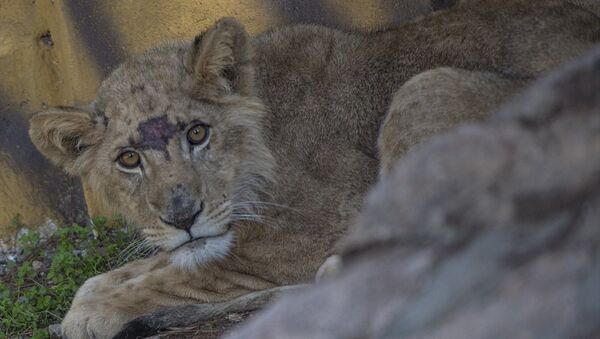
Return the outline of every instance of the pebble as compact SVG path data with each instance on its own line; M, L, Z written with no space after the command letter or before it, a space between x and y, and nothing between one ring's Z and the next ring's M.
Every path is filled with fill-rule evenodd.
M39 227L37 231L40 235L41 240L46 240L50 238L56 231L58 228L57 224L55 223L50 219L48 219L43 225Z
M59 324L53 324L48 326L48 333L50 338L53 339L60 339L61 337L61 325Z
M30 230L26 228L22 228L18 230L16 237L16 239L20 239L21 237L26 235L30 233Z
M8 242L1 239L0 240L0 253L5 253L9 251L9 249L13 247L11 244L10 246Z
M44 264L40 261L39 261L36 260L32 262L32 268L36 271L38 271L42 269L43 265Z

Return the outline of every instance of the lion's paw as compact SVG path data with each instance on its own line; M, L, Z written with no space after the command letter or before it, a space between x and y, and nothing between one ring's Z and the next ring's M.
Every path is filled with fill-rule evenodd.
M122 327L131 318L116 310L106 307L106 305L99 305L89 304L83 305L73 305L61 323L62 334L63 338L73 339L94 338L112 338Z

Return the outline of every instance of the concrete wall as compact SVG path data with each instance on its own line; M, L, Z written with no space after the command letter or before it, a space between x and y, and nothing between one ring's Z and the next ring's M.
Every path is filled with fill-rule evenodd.
M43 158L32 145L27 136L28 120L31 115L47 106L84 104L93 98L96 89L102 78L129 55L140 52L162 40L173 39L191 39L221 16L234 16L244 23L251 34L256 34L278 24L299 22L324 24L337 27L368 29L387 25L428 10L428 1L399 0L169 0L0 0L0 237L8 233L10 220L18 214L23 222L30 226L38 225L49 219L84 222L87 214L84 200L85 190L76 178L67 177ZM90 214L102 214L102 209L91 200L86 203Z

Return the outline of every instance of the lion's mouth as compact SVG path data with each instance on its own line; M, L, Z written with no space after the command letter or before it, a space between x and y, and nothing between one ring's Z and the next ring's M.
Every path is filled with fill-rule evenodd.
M190 236L190 239L170 250L169 252L173 252L183 247L187 247L194 244L198 244L202 242L206 243L205 242L212 239L215 239L223 237L227 235L231 232L231 228L228 224L225 230L225 231L219 234L213 235L203 236L194 238Z

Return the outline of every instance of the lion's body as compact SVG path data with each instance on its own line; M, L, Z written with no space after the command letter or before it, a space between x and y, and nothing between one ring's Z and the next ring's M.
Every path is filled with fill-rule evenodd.
M32 124L32 139L47 156L95 186L99 198L113 204L116 212L132 211L132 219L150 232L172 232L172 240L159 239L168 252L100 276L83 286L62 326L70 337L111 336L128 320L159 308L187 303L224 301L256 289L309 281L358 213L365 191L377 178L381 160L383 171L410 146L438 131L462 121L477 120L500 101L542 73L583 52L600 39L600 17L562 1L494 0L474 1L382 31L369 33L347 32L316 26L285 26L246 41L236 23L224 20L212 30L198 37L194 45L178 43L157 48L123 65L102 84L92 117L92 137L77 142L77 161L57 155L57 149L48 149L65 120L55 121L60 112L42 113ZM180 248L174 239L183 236L164 225L153 226L161 201L145 206L154 191L169 191L178 199L164 198L165 213L172 213L172 200L195 206L194 195L206 199L205 210L236 214L223 206L222 198L233 206L252 205L254 217L227 219L229 223L211 225L217 232L203 242L204 250ZM174 163L190 161L190 155L177 155L182 144L176 139L179 123L186 121L185 110L193 111L215 129L212 144L188 168ZM124 183L112 166L113 159L101 154L117 143L143 145L145 173L136 184ZM142 142L160 126L163 143ZM141 188L147 178L152 178L152 189ZM227 41L225 47L218 44L219 37ZM147 198L137 200L132 195L143 195ZM64 133L81 137L84 133ZM195 251L191 260L184 256ZM185 99L173 96L186 93Z
M526 82L555 67L565 60L581 54L591 46L591 41L600 39L599 19L571 6L557 5L558 1L542 1L532 7L530 1L513 1L514 7L508 7L506 1L488 1L486 7L474 6L465 18L465 11L460 8L421 18L386 31L364 34L336 30L318 26L289 26L276 29L254 39L258 95L268 108L268 145L277 161L277 188L272 190L274 202L299 209L306 218L291 213L271 215L285 230L286 243L293 240L288 230L299 230L297 246L284 249L276 248L267 252L292 262L300 255L303 259L301 269L286 264L283 268L293 280L310 279L332 245L347 228L350 218L360 208L363 193L376 178L378 167L377 141L380 126L396 91L413 76L436 67L452 67L471 71L497 73L518 86L503 85L483 108L493 108L503 98L516 90ZM443 113L448 107L436 107L440 114L430 115L445 127L466 120L475 120L486 114L486 109L453 120ZM291 283L284 275L269 277L279 283ZM311 264L306 259L316 255L317 259Z

